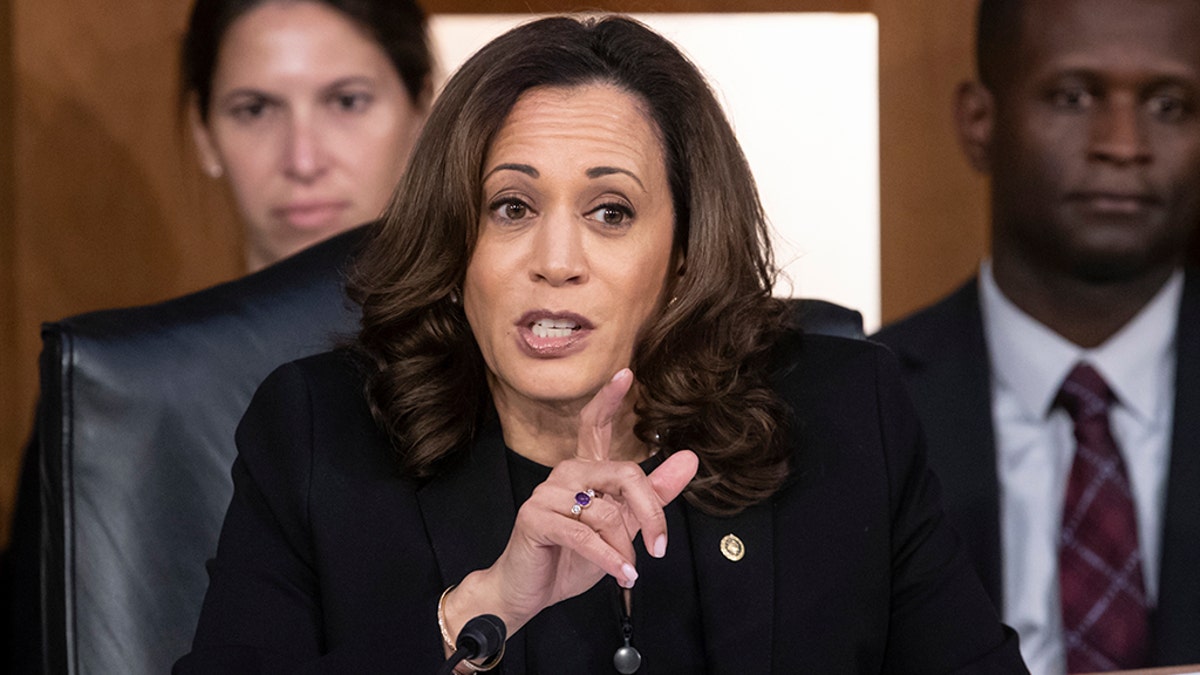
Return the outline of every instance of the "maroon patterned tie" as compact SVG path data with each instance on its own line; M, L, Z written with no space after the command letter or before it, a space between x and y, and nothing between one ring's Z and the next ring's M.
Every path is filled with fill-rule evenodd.
M1108 408L1114 396L1100 375L1090 366L1080 362L1065 380L1057 401L1072 417L1077 445L1066 493L1059 543L1059 574L1064 643L1069 673L1138 668L1145 664L1148 641L1148 614L1138 542L1135 509L1129 479L1109 427Z

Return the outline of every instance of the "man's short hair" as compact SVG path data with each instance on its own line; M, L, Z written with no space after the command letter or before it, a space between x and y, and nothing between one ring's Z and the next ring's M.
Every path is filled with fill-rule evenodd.
M976 49L976 61L977 75L981 83L986 87L993 90L1001 81L1015 53L1020 36L1022 0L981 0L977 16Z

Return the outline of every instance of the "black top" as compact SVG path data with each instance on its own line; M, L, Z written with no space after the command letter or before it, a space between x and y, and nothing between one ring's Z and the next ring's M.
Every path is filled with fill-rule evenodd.
M866 341L788 334L780 343L771 381L794 414L787 443L793 466L788 482L770 499L727 517L711 516L678 499L668 513L672 539L666 564L688 566L678 554L688 553L694 581L687 582L649 557L639 558L641 596L634 601L635 641L658 671L725 673L1024 673L1013 631L1004 629L941 513L938 483L927 470L919 427L890 352ZM498 434L483 434L427 482L398 476L392 447L374 424L363 396L363 376L354 360L336 351L280 367L260 388L238 429L233 499L224 524L192 652L176 664L176 672L435 672L445 658L435 616L438 598L446 587L492 564L506 546L516 515L507 453ZM498 673L564 672L560 661L571 656L542 642L565 627L547 617L510 637ZM680 610L684 627L659 626L684 600L698 607L700 639L689 640L692 610ZM744 542L745 555L735 563L722 555L720 541L732 532ZM603 643L601 673L608 673L611 644L586 616L581 628Z

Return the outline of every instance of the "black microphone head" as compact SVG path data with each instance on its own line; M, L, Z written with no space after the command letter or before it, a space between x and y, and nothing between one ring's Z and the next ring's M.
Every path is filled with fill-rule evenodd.
M489 614L484 614L472 618L463 627L459 633L456 644L456 650L467 650L466 659L486 661L498 654L506 639L506 627L504 623L499 617Z

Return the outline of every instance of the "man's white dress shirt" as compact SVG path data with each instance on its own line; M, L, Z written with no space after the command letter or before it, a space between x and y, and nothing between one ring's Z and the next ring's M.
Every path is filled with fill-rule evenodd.
M1157 597L1162 512L1164 507L1174 400L1175 336L1183 283L1183 271L1176 272L1146 307L1099 348L1085 349L1071 343L1017 308L997 287L989 261L984 263L979 274L980 301L992 375L991 389L1000 497L1004 621L1019 632L1021 651L1033 675L1061 675L1065 670L1058 583L1057 544L1065 492L1076 445L1070 415L1053 405L1061 384L1077 362L1088 361L1101 375L1115 395L1109 424L1129 474L1134 496L1145 586L1152 607Z

